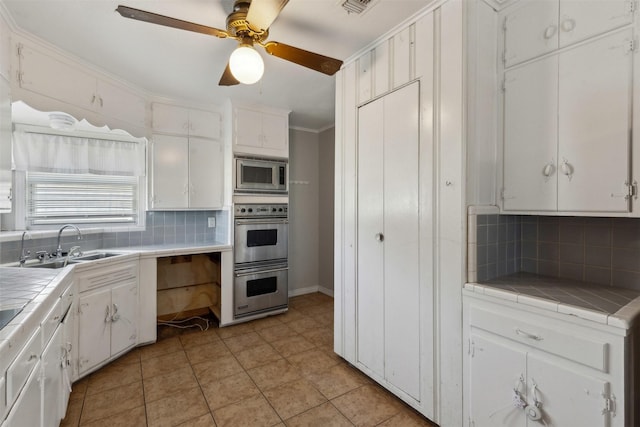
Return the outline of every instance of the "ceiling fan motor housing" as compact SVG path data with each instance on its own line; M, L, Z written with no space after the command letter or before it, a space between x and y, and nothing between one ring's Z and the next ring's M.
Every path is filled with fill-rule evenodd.
M228 15L226 23L227 25L227 32L232 36L244 41L248 36L255 42L261 42L267 39L268 35L268 30L255 30L249 26L249 24L246 18L250 5L250 1L242 0L236 0L233 11Z

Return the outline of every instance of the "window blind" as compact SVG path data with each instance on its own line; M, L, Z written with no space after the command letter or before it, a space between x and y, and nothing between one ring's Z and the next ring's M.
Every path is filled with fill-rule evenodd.
M50 225L70 223L79 224L136 224L138 219L138 206L139 182L138 177L78 174L42 173L27 172L27 224L32 225Z

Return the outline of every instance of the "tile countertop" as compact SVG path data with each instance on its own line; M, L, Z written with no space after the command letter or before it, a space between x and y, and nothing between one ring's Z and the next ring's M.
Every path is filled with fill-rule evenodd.
M233 250L231 245L212 242L210 243L155 245L117 248L105 248L88 252L115 252L122 253L123 257L113 257L90 261L80 264L73 264L63 268L55 269L29 268L19 268L11 265L16 263L0 266L0 310L18 308L23 308L7 325L0 329L0 369L7 366L29 337L38 326L40 322L52 307L56 299L71 281L66 279L75 266L92 266L124 259L129 256L152 257L226 251Z
M71 284L70 280L65 280L72 267L67 267L54 270L7 267L0 267L0 309L23 307L19 314L0 330L0 368L3 372L29 338L38 327L64 289Z
M517 273L481 283L468 283L464 285L466 290L507 300L521 304L533 306L555 312L571 315L588 320L625 329L630 329L638 319L640 314L640 291L629 289L595 284L561 278L542 276L529 273Z

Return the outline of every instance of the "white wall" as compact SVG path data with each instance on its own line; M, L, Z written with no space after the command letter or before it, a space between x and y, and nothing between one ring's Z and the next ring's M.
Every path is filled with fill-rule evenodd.
M334 284L334 276L333 272L334 268L334 193L335 161L335 128L331 128L320 133L319 138L319 284L321 291L333 296Z
M317 291L319 284L319 169L319 134L305 131L291 129L290 135L289 178L290 182L289 193L289 295L292 296Z

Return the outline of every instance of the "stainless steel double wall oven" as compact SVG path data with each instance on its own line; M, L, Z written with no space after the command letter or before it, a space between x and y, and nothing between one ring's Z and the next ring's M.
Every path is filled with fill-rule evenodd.
M286 308L288 303L288 204L284 203L263 204L255 203L235 203L234 212L234 317L239 318L245 316Z

